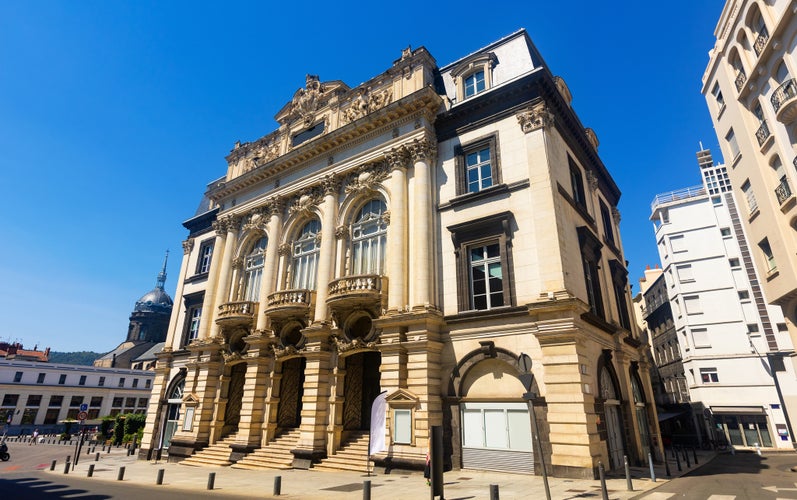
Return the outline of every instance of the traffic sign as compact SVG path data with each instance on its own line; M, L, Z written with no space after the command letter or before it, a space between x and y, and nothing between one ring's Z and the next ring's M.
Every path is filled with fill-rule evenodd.
M78 414L78 420L79 420L83 421L87 419L88 416L87 413L88 412L82 411Z
M86 412L88 409L88 404L86 403L84 403L79 406L80 412Z

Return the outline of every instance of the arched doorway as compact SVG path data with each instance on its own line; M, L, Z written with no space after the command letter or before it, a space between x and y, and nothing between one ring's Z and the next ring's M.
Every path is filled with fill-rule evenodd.
M174 382L167 396L167 404L165 410L165 416L159 449L168 449L172 438L178 428L181 415L182 401L185 384L185 377L181 377Z
M345 358L344 399L343 414L343 431L368 430L370 426L371 406L374 400L381 393L380 376L381 354L378 352L366 351L350 355Z
M247 363L237 363L230 370L230 376L227 394L227 403L225 411L224 425L222 431L222 438L238 430L242 405L244 384L246 376Z
M302 357L297 357L282 362L282 377L280 383L279 403L278 407L277 426L281 429L291 429L299 427L301 420L301 414L304 379L304 374L306 363L306 359Z
M643 455L639 460L645 460L645 453L654 451L651 446L649 421L647 414L647 406L645 396L639 376L636 372L631 371L631 383L637 422L638 423L641 446Z
M622 418L620 412L620 406L619 391L615 384L614 377L605 363L600 369L599 384L599 393L602 400L603 408L603 425L606 433L605 437L609 455L611 469L617 469L623 467L623 459L624 451L622 429Z

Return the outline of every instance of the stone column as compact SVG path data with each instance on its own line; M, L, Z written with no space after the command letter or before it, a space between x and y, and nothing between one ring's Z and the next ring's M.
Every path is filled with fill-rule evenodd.
M330 319L326 302L329 283L333 280L334 260L336 241L335 235L337 210L337 195L339 183L332 175L324 179L323 183L324 197L321 206L322 223L321 234L321 242L316 284L316 305L313 323L325 323Z
M234 255L234 251L240 218L237 216L228 216L226 223L227 235L225 239L224 252L219 273L214 303L211 310L213 314L207 318L211 321L209 336L214 339L219 333L219 327L215 321L218 315L218 307L229 300L232 262Z
M256 324L256 331L263 331L268 325L268 318L265 313L267 305L268 295L272 293L276 290L277 260L279 243L281 238L282 220L282 210L283 206L280 199L274 199L269 202L268 211L270 217L268 221L267 228L268 243L266 248L259 300L259 312Z
M220 219L213 222L213 226L216 232L216 236L214 244L214 253L208 275L202 308L202 317L197 338L202 339L210 337L210 329L214 319L214 308L219 272L225 258L225 254L227 231L227 219Z
M174 301L174 308L178 310L183 307L183 292L190 256L195 242L193 238L189 238L182 243L184 254L179 272L176 291ZM167 341L166 345L176 349L181 348L180 344L182 336L182 329L180 329L180 334L177 333L178 329L177 327L179 314L176 313L171 315L169 325L167 332Z
M304 331L307 338L305 376L301 415L300 436L296 449L292 450L294 457L293 466L297 468L309 468L313 462L320 460L326 456L326 441L330 410L330 399L331 361L332 355L328 341L330 333L329 329L324 325L313 325Z
M407 253L407 242L408 238L407 225L407 210L408 204L406 171L407 157L406 151L402 149L394 149L386 157L391 170L391 176L389 180L388 187L390 194L390 205L389 209L390 219L388 230L387 269L389 279L388 284L388 310L397 311L403 308L408 304L407 289L407 275L409 268L409 261Z
M413 280L414 285L412 303L414 307L428 308L431 304L432 291L434 284L432 279L433 273L434 258L432 248L432 224L433 218L430 173L430 166L433 161L436 145L427 139L420 140L415 139L410 148L414 171L414 181L413 204L415 208L412 227L413 253L412 265L414 273Z

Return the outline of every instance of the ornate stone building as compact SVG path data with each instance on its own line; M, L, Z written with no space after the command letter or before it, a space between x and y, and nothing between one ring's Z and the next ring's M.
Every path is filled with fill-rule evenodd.
M237 144L228 156L227 175L210 184L198 213L183 225L189 230L166 347L160 355L141 454L168 449L169 459L246 468L271 467L365 468L371 401L386 390L386 450L371 457L379 466L423 467L432 426L442 426L448 466L539 472L517 360L523 352L532 356L536 413L546 465L558 476L594 477L599 460L611 468L621 467L623 454L639 461L660 446L648 370L636 326L630 320L630 298L616 208L620 192L597 154L597 136L578 121L564 80L553 76L523 29L442 68L425 48L405 49L388 70L357 87L308 75L305 84L275 116L280 128L251 143Z

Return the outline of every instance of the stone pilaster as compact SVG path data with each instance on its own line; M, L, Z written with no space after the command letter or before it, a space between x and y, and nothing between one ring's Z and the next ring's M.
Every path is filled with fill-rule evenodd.
M226 217L225 226L227 230L224 246L224 252L221 261L217 286L217 290L213 304L208 316L208 320L211 321L209 336L213 338L217 337L219 333L219 327L215 322L218 312L218 307L229 300L231 279L232 260L234 256L234 250L240 221L238 217ZM203 313L207 312L203 307Z
M267 225L268 244L266 249L261 287L259 297L259 312L256 324L256 330L264 330L268 325L268 318L265 313L267 305L268 295L272 293L276 290L276 280L278 252L278 247L281 240L282 218L282 211L283 205L281 200L272 200L269 206L270 218Z
M432 272L434 264L434 254L432 250L432 229L431 224L434 217L432 210L431 177L431 168L436 150L436 144L424 138L423 140L414 140L410 148L412 158L414 174L414 183L413 204L415 208L412 227L413 255L411 260L413 272L412 281L414 285L412 303L414 307L427 308L435 305L431 303L433 285Z
M336 242L335 234L337 214L337 195L339 184L335 177L329 177L324 180L324 197L321 206L322 219L321 238L317 276L316 306L315 308L314 323L325 323L329 321L329 315L326 301L328 294L328 284L333 280L334 262L334 257Z
M391 172L388 187L390 194L390 220L387 237L388 241L387 263L389 280L388 285L388 310L394 312L402 309L408 304L407 281L408 266L407 243L408 236L407 223L408 197L407 190L406 167L408 159L406 153L402 148L388 154L387 159Z
M224 249L226 248L227 224L222 220L214 221L214 227L216 231L216 236L214 244L214 255L211 261L202 308L202 318L199 331L197 337L199 339L205 339L210 337L210 332L214 317L214 307L216 299L216 294L218 278L221 267L225 257Z

